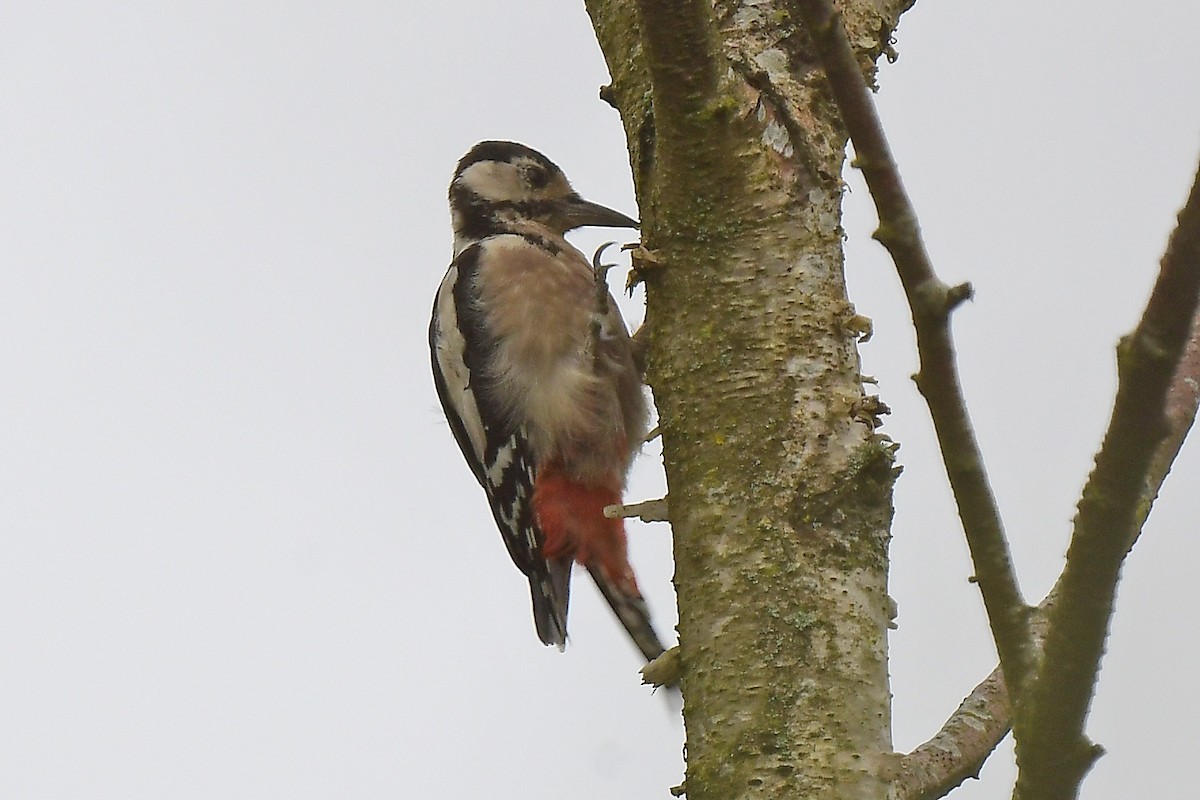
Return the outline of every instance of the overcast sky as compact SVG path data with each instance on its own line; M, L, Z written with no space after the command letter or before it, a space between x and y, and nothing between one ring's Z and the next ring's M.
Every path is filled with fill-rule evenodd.
M0 796L8 800L215 798L664 798L681 777L682 728L670 703L638 686L636 656L585 579L573 597L571 646L561 655L536 641L526 593L441 417L429 375L425 333L432 296L451 253L445 190L456 159L480 138L514 138L546 152L591 199L636 214L619 119L596 95L607 74L581 3L70 2L0 3ZM965 383L1027 594L1040 598L1060 570L1074 504L1112 405L1115 341L1135 324L1200 152L1200 6L1185 2L953 3L922 0L898 30L899 62L882 67L880 105L941 275L975 283L977 297L954 317ZM874 221L859 177L852 174L847 225L851 299L877 326L862 358L894 413L884 429L902 443L891 586L901 614L891 640L897 750L925 740L996 660L924 409L908 376L915 368L911 328L893 270L869 236ZM1200 447L1189 442L1127 567L1090 732L1110 750L1086 782L1086 798L1193 798L1200 692L1195 681ZM668 530L639 524L631 527L633 560L662 632L674 624ZM999 800L1011 791L1012 760L1005 750L959 798ZM658 496L664 486L657 451L647 448L629 492L632 500ZM588 253L609 231L576 237Z

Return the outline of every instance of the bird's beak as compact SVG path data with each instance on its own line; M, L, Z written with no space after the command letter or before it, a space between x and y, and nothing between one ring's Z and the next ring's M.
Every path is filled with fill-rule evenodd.
M583 199L577 195L573 195L563 202L561 218L565 223L565 231L580 227L589 226L624 228L639 228L639 222L622 213L609 208Z

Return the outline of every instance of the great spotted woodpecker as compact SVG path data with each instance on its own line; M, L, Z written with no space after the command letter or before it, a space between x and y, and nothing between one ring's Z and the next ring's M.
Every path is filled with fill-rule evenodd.
M637 227L637 220L579 197L558 167L539 152L513 142L487 141L477 144L459 162L448 192L454 232L454 258L437 292L429 334L435 385L453 435L486 496L511 558L529 580L536 631L544 644L565 647L570 575L574 561L584 566L642 654L650 661L663 652L628 560L623 520L604 517L604 506L620 503L628 468L646 432L648 412L641 376L634 362L630 337L611 297L599 304L592 266L563 236L566 231L583 226Z

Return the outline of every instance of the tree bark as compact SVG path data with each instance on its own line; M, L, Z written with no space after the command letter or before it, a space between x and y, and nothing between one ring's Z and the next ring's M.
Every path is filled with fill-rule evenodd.
M892 767L886 637L892 609L886 590L893 468L891 442L874 432L880 405L864 391L855 342L865 327L845 295L840 221L841 175L846 138L807 35L779 4L653 0L589 0L587 5L614 81L603 95L622 112L642 217L645 255L634 262L647 286L648 376L660 415L674 540L687 752L686 792L691 800L788 797L885 798ZM855 1L841 4L864 70L885 50L898 15L909 4Z

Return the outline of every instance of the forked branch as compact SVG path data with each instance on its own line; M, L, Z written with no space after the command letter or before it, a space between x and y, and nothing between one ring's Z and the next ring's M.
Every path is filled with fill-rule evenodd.
M960 386L949 325L950 312L971 295L969 285L951 287L937 278L920 234L916 212L904 188L859 64L831 0L791 0L788 7L803 21L822 64L874 202L880 222L875 236L891 254L912 310L920 361L917 385L927 401L968 544L1007 684L1020 689L1029 673L1032 649L1028 623L1029 610L1019 589L996 501L991 489Z
M998 668L976 688L933 738L903 758L893 788L892 800L923 800L940 797L972 774L973 765L981 763L1011 728L1012 712L1010 701ZM1165 389L1164 434L1149 459L1133 511L1133 529L1119 558L1123 559L1135 543L1165 479L1200 409L1200 312L1193 312L1182 354ZM1200 259L1200 219L1194 186L1161 265L1178 277L1179 271L1196 270ZM1186 299L1161 292L1158 286L1138 329L1154 330L1165 324L1176 338L1182 328L1178 322L1186 312ZM1063 589L1066 574L1037 608L1049 615ZM1040 651L1046 627L1039 613L1033 626L1035 644ZM1097 464L1112 457L1103 451L1097 457ZM1117 425L1116 410L1110 430ZM958 758L947 758L948 753L956 753ZM1127 342L1139 336L1136 331ZM1082 730L1076 742L1082 743Z
M1168 464L1179 444L1169 441L1174 421L1168 410L1196 391L1194 385L1179 386L1180 369L1194 331L1200 288L1200 168L1164 254L1156 282L1139 325L1118 346L1118 389L1108 429L1079 503L1065 568L1057 584L1041 667L1027 697L1021 698L1015 721L1020 772L1016 789L1022 797L1071 798L1100 751L1084 736L1084 727L1104 649L1121 565L1137 537L1148 511L1147 481L1164 478L1163 457Z
M985 760L1011 728L1012 710L1007 691L998 667L975 688L933 738L902 758L891 794L892 800L926 800L943 796L975 772L976 766ZM1189 340L1167 392L1167 415L1168 432L1152 458L1150 473L1139 504L1138 534L1200 409L1200 316L1199 312L1193 319ZM1043 614L1038 614L1033 624L1034 640L1040 652L1044 630ZM1039 606L1039 611L1047 611L1058 594L1057 586Z
M917 383L928 403L970 548L1006 681L990 676L930 743L911 755L900 771L915 779L905 797L938 796L958 783L985 758L1006 731L1004 682L1019 696L1018 753L1022 768L1017 794L1032 797L1071 797L1098 752L1083 736L1083 724L1094 689L1120 567L1195 413L1196 379L1187 375L1188 363L1200 361L1195 353L1176 370L1195 324L1196 297L1200 284L1200 174L1180 217L1143 320L1119 348L1120 386L1109 430L1080 503L1066 569L1048 607L1049 623L1042 668L1033 680L1034 647L1028 609L1020 595L996 505L990 490L959 386L949 328L949 312L970 293L968 287L949 287L936 277L919 233L916 215L904 189L860 67L830 0L791 0L790 9L803 20L822 63L881 220L876 237L891 253L912 309L921 365ZM915 778L921 766L935 763L967 738L976 742L971 756L960 751L936 777ZM989 735L980 737L962 725L979 708L986 708Z

